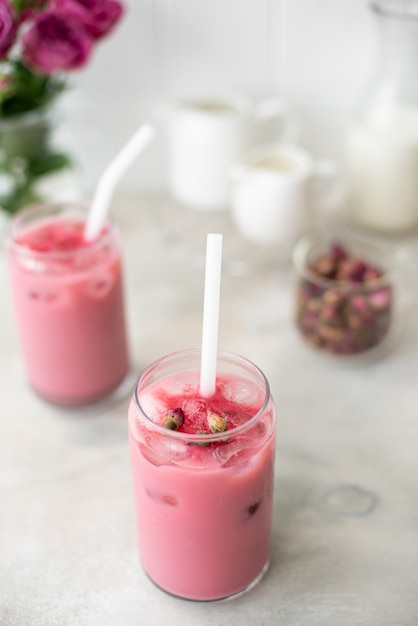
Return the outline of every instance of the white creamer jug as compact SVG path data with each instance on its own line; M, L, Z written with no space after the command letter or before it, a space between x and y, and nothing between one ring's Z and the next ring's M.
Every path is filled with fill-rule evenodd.
M234 164L231 170L231 215L237 230L250 242L263 245L276 244L292 245L311 224L313 218L337 210L341 192L335 165L331 161L317 160L304 148L294 144L280 142L273 144L262 144L253 149Z
M199 210L214 211L226 209L228 204L229 180L228 174L232 162L269 133L274 132L282 135L286 133L296 138L298 130L298 122L286 103L276 98L269 98L258 102L240 94L218 96L180 100L165 104L160 107L167 130L168 148L168 184L169 192L175 200L184 206Z

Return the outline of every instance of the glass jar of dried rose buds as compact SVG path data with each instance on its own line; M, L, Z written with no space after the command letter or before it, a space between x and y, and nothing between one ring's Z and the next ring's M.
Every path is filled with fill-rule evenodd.
M325 235L307 235L296 245L293 255L294 264L297 272L295 315L296 326L302 336L310 345L327 354L348 356L361 354L371 350L383 342L389 335L393 319L394 291L393 279L385 261L385 253L374 243L351 237Z

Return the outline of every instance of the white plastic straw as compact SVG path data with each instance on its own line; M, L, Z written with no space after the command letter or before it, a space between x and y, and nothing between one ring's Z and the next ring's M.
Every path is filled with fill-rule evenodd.
M216 387L216 370L218 335L219 305L220 297L221 270L222 256L222 234L207 234L205 278L202 339L200 384L200 395L203 397L209 397L214 394Z
M99 233L105 220L113 193L115 186L134 161L143 151L151 141L154 135L154 130L151 125L145 124L140 127L106 168L100 179L93 199L91 204L84 234L85 241L91 241L95 239Z

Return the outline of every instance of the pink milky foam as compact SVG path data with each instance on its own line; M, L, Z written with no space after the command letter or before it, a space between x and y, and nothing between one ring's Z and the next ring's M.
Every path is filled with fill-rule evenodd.
M32 229L27 229L21 236L16 239L18 243L36 252L65 252L77 250L90 245L83 237L84 229L84 221L72 219L60 219L59 223L52 220L47 222ZM107 228L104 228L101 234L105 234Z

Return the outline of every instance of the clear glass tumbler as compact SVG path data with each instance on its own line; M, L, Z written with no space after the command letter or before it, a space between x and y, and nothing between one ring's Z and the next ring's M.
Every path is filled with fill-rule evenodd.
M109 220L97 240L87 244L80 244L86 216L86 208L73 204L31 205L18 212L12 221L7 247L10 281L18 329L30 384L39 395L52 402L64 405L80 405L95 402L114 393L124 381L129 371L129 362L125 323L120 244L114 225Z
M129 408L129 431L140 556L145 571L152 581L165 591L183 598L205 601L226 598L247 590L260 580L267 569L270 558L276 421L274 406L266 377L253 363L242 357L226 352L218 354L216 391L213 397L204 399L199 396L200 351L185 350L168 355L153 363L141 374ZM163 425L168 412L183 412L184 422L177 431ZM216 426L218 418L226 428Z

